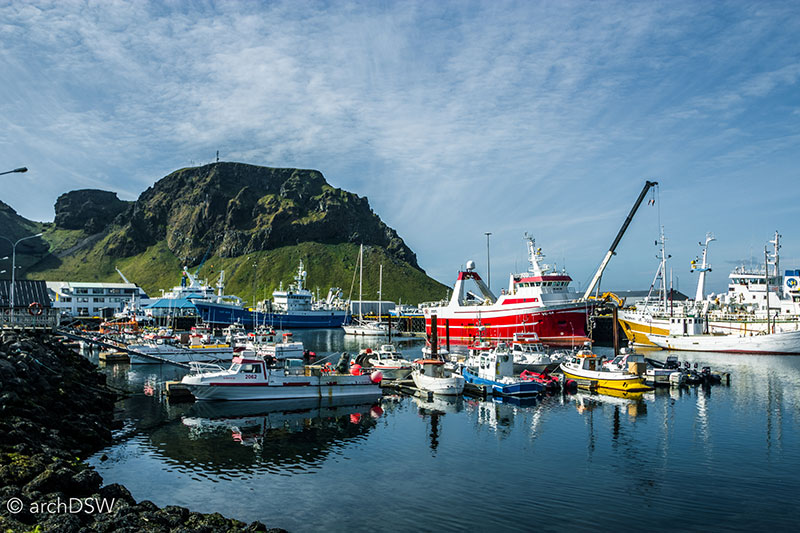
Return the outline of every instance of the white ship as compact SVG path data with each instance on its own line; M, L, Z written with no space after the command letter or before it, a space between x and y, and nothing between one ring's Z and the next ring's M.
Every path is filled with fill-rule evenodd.
M715 238L709 234L703 246L702 263L692 262L692 270L700 272L695 300L677 303L668 301L664 274L666 270L666 255L662 231L662 259L652 287L660 285L659 297L649 297L642 306L619 310L619 320L628 339L635 344L664 347L677 350L715 351L751 353L800 353L800 346L793 346L793 335L777 335L800 331L800 270L788 270L781 276L779 264L780 236L776 231L772 244L772 253L765 249L765 262L761 268L738 266L729 274L729 286L726 294L704 296L705 274L712 269L708 262L708 246Z

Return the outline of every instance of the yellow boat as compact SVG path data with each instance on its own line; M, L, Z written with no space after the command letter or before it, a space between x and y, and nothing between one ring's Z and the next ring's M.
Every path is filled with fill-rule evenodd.
M628 371L611 371L603 368L599 357L588 349L579 350L569 361L559 365L566 378L580 380L588 380L596 383L598 388L632 392L653 390L651 386L646 385L644 377L644 363L632 363Z

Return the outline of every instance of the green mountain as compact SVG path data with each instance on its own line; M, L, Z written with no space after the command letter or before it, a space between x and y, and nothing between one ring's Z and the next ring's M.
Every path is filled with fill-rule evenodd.
M341 287L347 297L353 284L359 245L364 244L364 299L377 299L379 265L383 265L384 299L413 303L445 297L447 287L427 276L418 265L416 257L400 237L371 210L367 199L329 185L320 172L312 170L268 168L238 163L217 163L174 171L143 192L135 202L120 201L114 193L95 190L72 191L57 198L54 223L29 222L0 201L0 223L12 229L2 233L16 237L43 232L43 237L26 241L27 249L18 248L18 261L23 258L24 277L52 280L87 281L120 281L116 267L153 297L179 283L184 264L213 283L224 269L227 294L237 294L246 300L269 298L273 289L290 283L302 258L311 290L319 289L324 297L329 286ZM357 298L357 278L352 295ZM0 239L0 255L5 246Z

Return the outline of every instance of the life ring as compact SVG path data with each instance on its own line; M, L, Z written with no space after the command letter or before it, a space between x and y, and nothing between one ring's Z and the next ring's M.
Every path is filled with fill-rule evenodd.
M42 314L43 310L43 308L41 304L37 302L32 302L28 307L28 313L33 316L38 316Z

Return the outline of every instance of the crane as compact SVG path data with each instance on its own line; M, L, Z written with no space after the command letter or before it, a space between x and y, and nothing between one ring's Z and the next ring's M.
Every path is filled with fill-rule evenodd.
M643 200L650 188L658 185L658 182L652 181L646 181L645 185L624 222L612 244L587 288L582 299L587 300L599 281L612 256L615 255L615 250Z
M115 267L116 272L119 274L126 284L127 283L131 283L118 268Z

